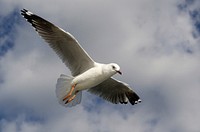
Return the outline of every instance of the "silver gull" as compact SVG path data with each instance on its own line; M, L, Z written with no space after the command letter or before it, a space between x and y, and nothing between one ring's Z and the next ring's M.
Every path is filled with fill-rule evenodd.
M57 81L56 88L56 95L60 104L67 107L75 106L81 102L82 92L83 90L87 90L92 93L98 95L104 99L113 103L118 104L118 103L125 104L129 102L133 105L141 102L139 96L126 84L113 78L112 76L117 73L122 74L118 65L114 63L107 64L103 64L95 62L86 52L80 45L76 39L71 34L56 26L50 22L31 12L25 9L21 10L21 15L34 27L37 32L49 45L56 53L62 60L69 69L70 69L72 76L65 75L61 74Z

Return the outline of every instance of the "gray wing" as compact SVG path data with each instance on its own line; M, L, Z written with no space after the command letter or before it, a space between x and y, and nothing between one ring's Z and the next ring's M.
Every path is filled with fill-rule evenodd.
M89 89L88 91L94 94L98 95L104 99L111 102L116 104L120 103L123 104L127 104L128 102L128 101L133 105L138 103L141 102L141 101L138 95L132 90L130 88L128 85L113 78L110 78L106 80L98 85L94 87Z
M24 9L20 11L22 12L21 13L26 20L32 24L32 25L38 33L45 41L49 43L50 47L53 49L66 65L70 70L73 76L75 76L83 72L92 67L93 67L94 63L94 62L90 57L79 44L77 40L69 33L51 23L36 15L25 9Z

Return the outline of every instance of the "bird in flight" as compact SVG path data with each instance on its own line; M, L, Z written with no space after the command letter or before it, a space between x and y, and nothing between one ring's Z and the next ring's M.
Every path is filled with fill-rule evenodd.
M122 74L119 67L116 63L104 64L95 62L80 45L78 41L70 33L65 31L57 26L35 14L25 9L21 10L21 14L35 29L39 35L43 38L62 60L66 66L70 69L72 76L61 74L57 81L56 88L56 95L60 104L67 107L76 106L74 105L80 104L82 96L82 91L87 90L92 93L99 96L108 101L116 104L120 103L123 104L127 104L129 100L129 102L133 105L141 102L141 100L137 94L131 89L129 85L115 79L112 76L117 73Z

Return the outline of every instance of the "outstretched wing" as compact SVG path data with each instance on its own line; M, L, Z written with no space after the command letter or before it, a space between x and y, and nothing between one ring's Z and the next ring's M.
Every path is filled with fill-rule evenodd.
M79 44L77 40L69 33L51 23L44 19L36 15L25 9L24 9L20 11L22 12L21 13L26 20L32 24L32 25L38 33L45 41L49 43L50 47L53 49L66 65L70 70L73 76L75 76L89 69L94 66L94 62L91 58L84 50Z
M89 89L88 91L94 94L98 95L104 99L111 102L116 104L120 103L123 104L127 104L128 102L128 101L133 105L141 102L141 101L138 95L132 90L130 88L128 85L113 78L110 78L106 80L98 85L94 87Z

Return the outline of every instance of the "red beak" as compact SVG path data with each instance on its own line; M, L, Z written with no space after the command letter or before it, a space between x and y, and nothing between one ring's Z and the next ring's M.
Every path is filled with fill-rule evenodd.
M117 74L118 72L121 76L122 74L122 72L121 71L117 71Z

